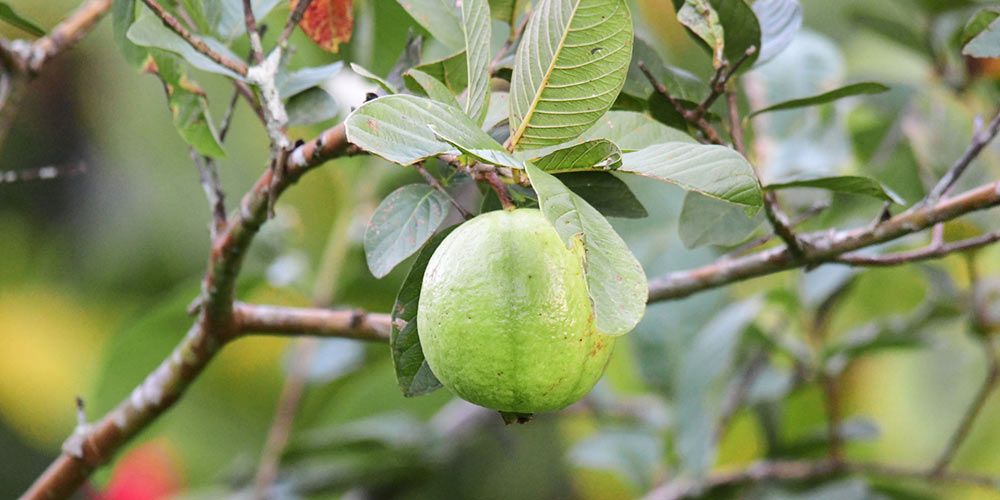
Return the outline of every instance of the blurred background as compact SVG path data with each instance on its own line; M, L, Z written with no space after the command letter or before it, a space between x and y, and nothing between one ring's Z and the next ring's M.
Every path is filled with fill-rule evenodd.
M504 427L498 416L479 417L445 391L404 399L396 383L387 345L323 339L310 348L305 392L277 483L287 498L635 498L674 476L744 465L765 457L821 457L826 447L822 391L775 345L819 351L833 345L862 346L831 356L842 399L847 458L923 466L935 460L985 375L982 341L968 326L969 257L954 256L925 264L865 271L838 266L788 272L650 307L640 328L620 341L605 377L584 403L526 424ZM54 457L75 425L74 396L84 397L88 418L97 419L116 404L166 355L191 324L184 309L197 294L209 251L209 211L187 147L174 130L158 79L134 71L112 40L109 18L75 48L51 62L30 86L0 155L0 171L85 163L86 173L48 181L0 185L0 498L17 497ZM996 66L963 59L949 39L976 11L948 1L803 0L804 26L787 50L742 80L752 108L869 79L892 86L887 93L755 120L754 152L769 181L801 173L858 173L878 178L912 204L967 146L976 115L988 115L997 103ZM303 362L288 340L256 336L230 344L178 404L97 473L79 498L215 498L246 490L256 470L289 368ZM338 305L388 313L407 265L376 281L365 264L360 237L375 205L396 187L422 179L415 173L375 158L356 157L327 164L288 191L252 248L237 293L243 301L308 306L319 292ZM611 219L651 276L708 263L738 241L687 249L676 234L685 193L669 185L626 178L651 215L643 220ZM293 37L295 68L350 60L385 76L406 44L408 28L424 32L394 0L358 1L354 38L335 55L320 50L298 31ZM764 484L713 493L718 498L1000 498L1000 493L969 487L847 476L812 483ZM707 80L711 61L683 30L666 0L635 0L632 7L637 33L666 61ZM266 166L268 136L244 102L239 103L219 167L230 210ZM793 191L784 200L790 211L803 212L820 200L831 206L802 228L863 226L881 210L878 200ZM1000 474L1000 398L991 398L956 458L955 469ZM290 130L291 137L309 139L338 121L376 87L345 68L322 85L339 105L339 117ZM736 412L716 448L712 435L726 393L753 362L760 371L750 388L747 407ZM50 29L78 4L77 0L13 0L18 12ZM1000 177L1000 149L994 144L971 167L959 190ZM978 234L997 227L995 209L947 225L949 239ZM232 87L217 75L194 73L219 120ZM1000 248L988 248L974 258L984 286L999 290ZM280 27L289 12L283 2L264 22ZM428 40L425 60L448 52ZM0 35L16 39L26 34L2 25ZM907 248L923 245L926 235L901 241ZM719 345L705 345L706 332L718 332ZM865 332L888 341L862 343ZM930 33L927 47L912 35ZM1000 317L1000 300L987 309ZM497 22L498 40L509 29ZM247 53L242 39L233 50Z

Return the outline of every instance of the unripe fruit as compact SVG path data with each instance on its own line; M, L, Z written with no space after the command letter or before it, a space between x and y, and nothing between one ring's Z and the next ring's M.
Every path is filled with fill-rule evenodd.
M585 396L601 376L612 351L614 337L597 333L580 257L569 250L541 212L532 208L490 212L469 220L447 236L431 257L424 275L417 314L418 330L423 353L432 371L446 388L472 403L504 412L526 414L561 409Z

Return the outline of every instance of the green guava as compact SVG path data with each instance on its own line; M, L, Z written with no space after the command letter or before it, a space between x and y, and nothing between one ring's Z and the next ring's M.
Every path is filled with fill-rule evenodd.
M527 414L560 409L584 397L600 378L612 352L614 337L597 332L580 257L569 250L546 218L536 208L489 212L467 221L446 237L431 257L423 277L417 315L418 332L422 349L430 368L444 386L467 401L506 413Z

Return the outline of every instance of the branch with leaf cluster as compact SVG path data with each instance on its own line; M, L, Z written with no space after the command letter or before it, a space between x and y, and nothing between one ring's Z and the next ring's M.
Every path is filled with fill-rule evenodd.
M63 446L63 451L23 497L27 499L66 498L76 490L95 468L108 461L123 445L171 407L225 344L250 333L285 335L304 334L385 341L392 325L389 315L310 308L288 308L237 303L234 289L248 248L280 194L310 170L328 160L362 152L348 141L345 124L336 125L305 144L291 148L285 135L284 108L273 87L276 64L283 42L264 58L252 12L246 10L246 23L252 44L254 67L218 54L195 38L153 0L143 0L170 28L201 53L250 80L260 92L264 117L272 147L271 163L250 191L242 198L239 208L215 232L196 310L198 316L180 344L135 390L107 415L95 423L82 422ZM744 256L720 260L701 268L668 274L649 281L648 302L671 300L746 279L831 262L864 265L853 252L911 234L963 215L1000 205L1000 183L991 183L958 195L930 200L911 210L868 227L850 230L783 235L772 197L763 204L771 204L772 223L786 244ZM838 462L833 465L823 462L787 467L763 467L719 481L734 482L762 477L801 477L853 470L854 465ZM725 64L711 83L711 94L697 109L685 115L700 129L707 109L724 92L740 61L727 70ZM899 263L940 256L997 241L982 238L936 246L927 252L896 259ZM511 140L545 140L544 128L524 118ZM972 141L980 146L961 160L966 166L996 134L996 127L990 127ZM518 163L489 143L479 151L513 165ZM286 33L308 3L301 0L284 28ZM493 170L486 172L486 179L498 187L498 196L506 191ZM429 137L437 147L441 134L454 132L443 128ZM722 143L716 132L701 130L709 141ZM935 477L952 478L961 475L945 471ZM471 94L465 103L480 104ZM597 46L589 54L596 55L603 49ZM488 60L482 74L488 74ZM549 187L562 185L555 181Z

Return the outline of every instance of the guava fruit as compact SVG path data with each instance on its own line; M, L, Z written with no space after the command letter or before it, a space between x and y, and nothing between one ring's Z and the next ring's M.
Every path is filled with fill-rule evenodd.
M529 414L560 409L582 398L600 378L612 352L614 337L597 332L580 256L569 250L545 217L537 209L516 209L490 212L470 219L447 236L433 254L424 273L417 314L418 335L426 361L444 386L467 401L508 414Z

